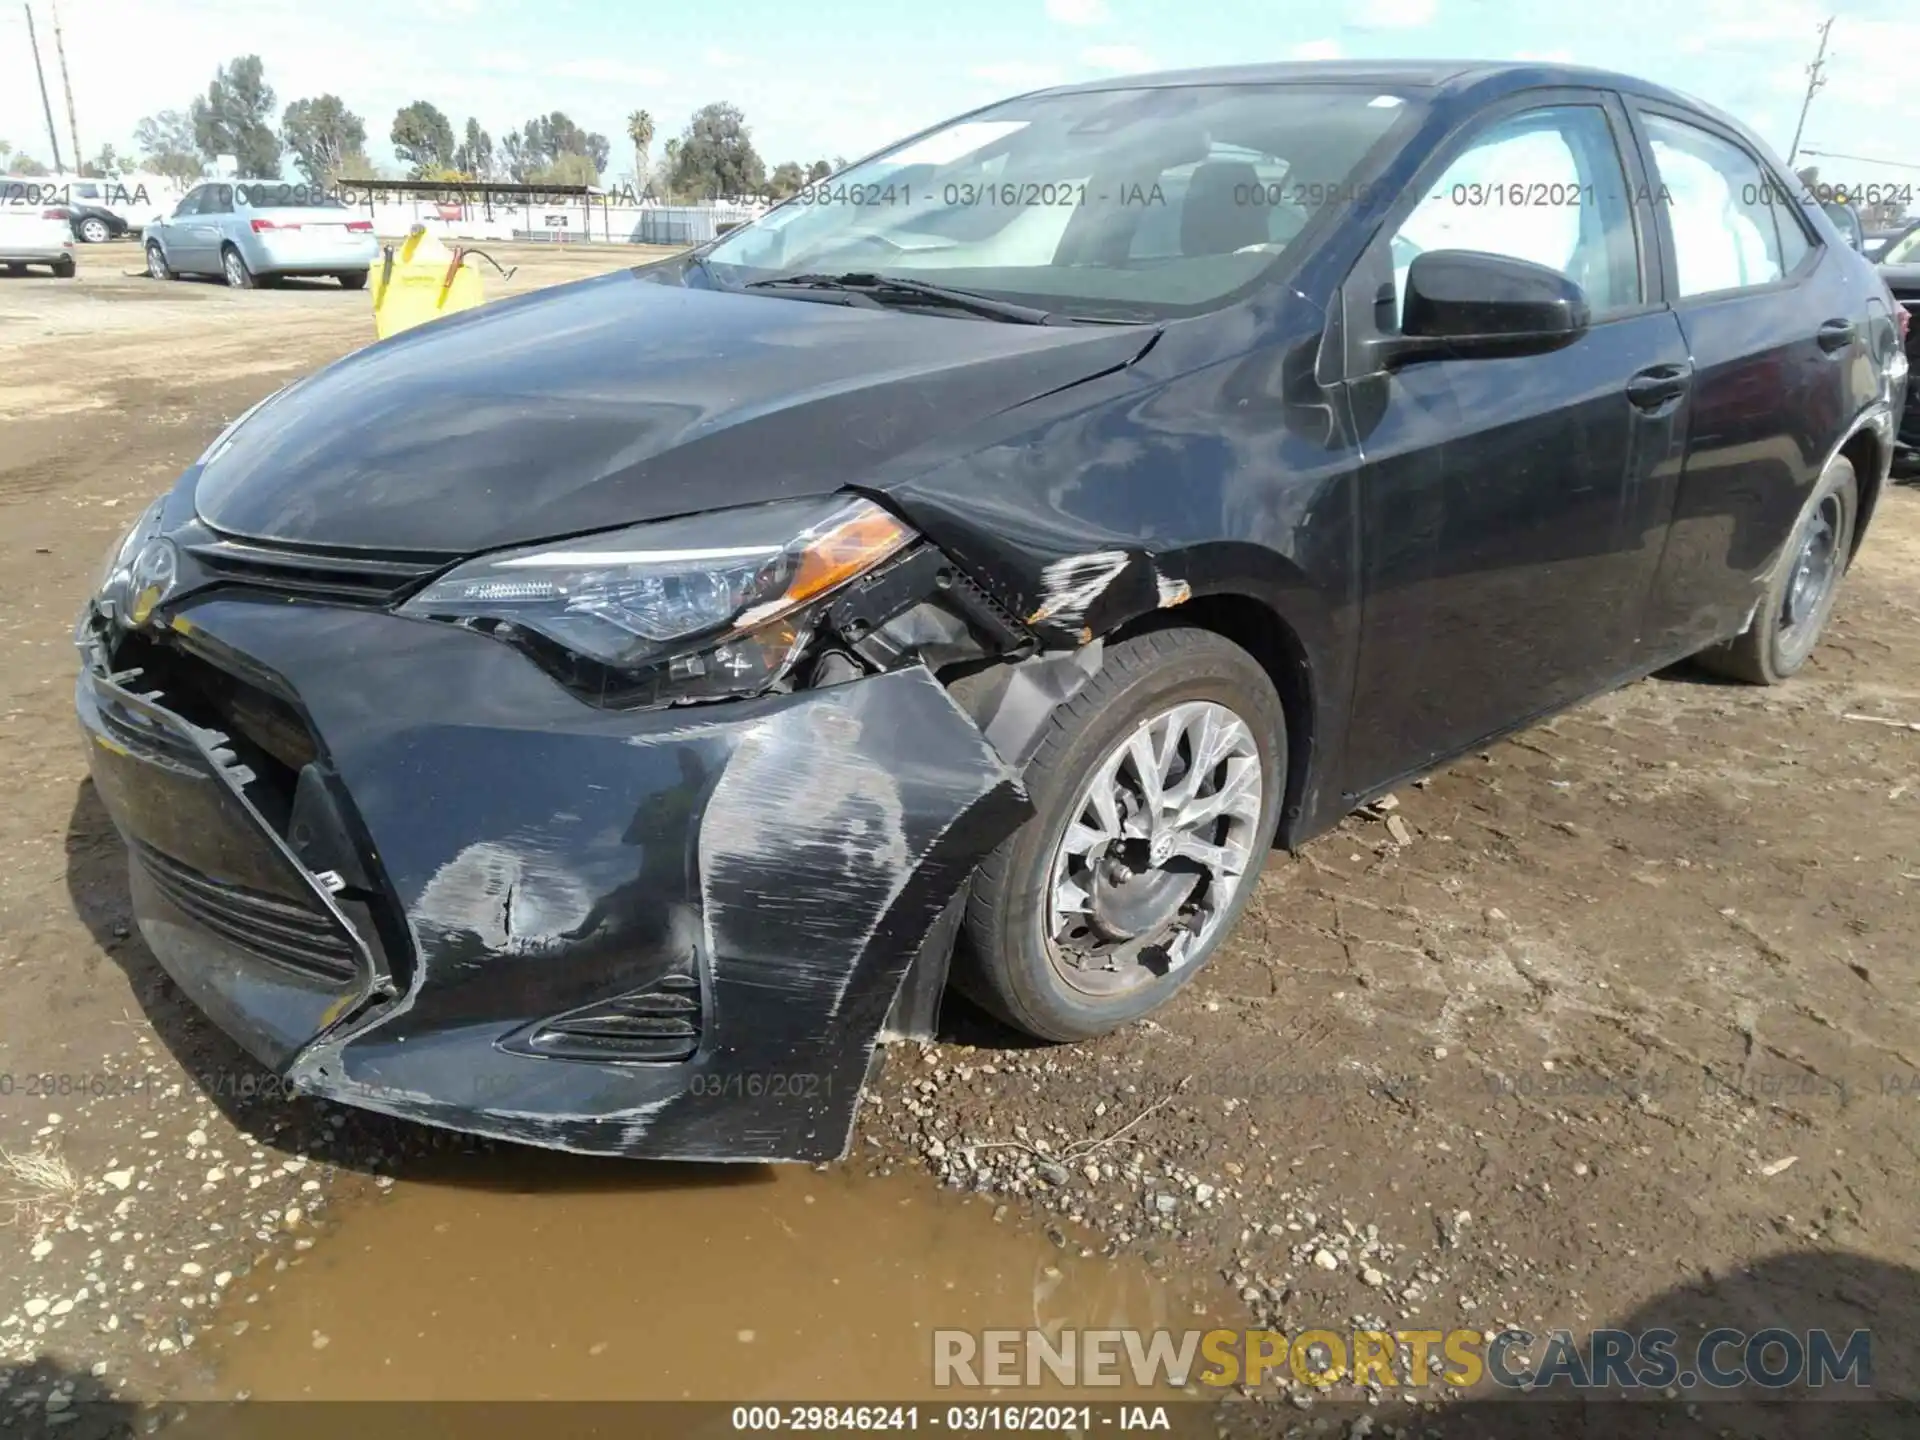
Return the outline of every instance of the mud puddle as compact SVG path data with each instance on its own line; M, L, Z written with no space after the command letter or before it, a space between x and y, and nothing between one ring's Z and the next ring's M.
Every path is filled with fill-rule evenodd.
M1087 1252L1086 1237L1069 1229L1041 1230L988 1200L940 1190L922 1177L869 1177L850 1168L637 1166L515 1150L444 1167L344 1216L296 1265L235 1280L209 1345L206 1398L366 1400L822 1400L967 1398L932 1383L935 1329L1203 1328L1234 1303L1215 1283L1171 1277L1132 1257L1116 1261ZM1102 1401L1142 1392L1105 1390Z

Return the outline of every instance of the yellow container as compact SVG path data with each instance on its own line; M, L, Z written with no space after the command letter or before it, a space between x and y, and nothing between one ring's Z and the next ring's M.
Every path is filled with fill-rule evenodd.
M463 248L449 249L417 224L398 247L389 246L371 274L372 300L377 336L382 339L436 318L478 306L485 301L481 276Z

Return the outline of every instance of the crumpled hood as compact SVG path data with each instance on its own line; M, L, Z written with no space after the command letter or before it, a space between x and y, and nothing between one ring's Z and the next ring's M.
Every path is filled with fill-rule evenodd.
M914 446L1049 391L1127 363L1152 335L1140 327L1036 327L682 287L646 271L620 271L436 321L348 356L276 395L214 448L194 486L199 517L226 534L299 545L463 553L732 505L833 492Z

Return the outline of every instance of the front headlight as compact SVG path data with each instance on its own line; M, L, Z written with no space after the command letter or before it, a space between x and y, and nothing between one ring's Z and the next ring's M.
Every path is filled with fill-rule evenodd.
M154 500L104 556L96 590L96 602L105 614L126 617L133 595L133 570L146 542L156 534L161 522L167 496L163 495Z
M645 703L656 698L691 699L755 693L779 682L806 647L814 603L899 551L915 537L909 528L869 500L837 498L826 501L768 504L714 512L589 537L485 555L458 567L405 601L399 613L466 625L525 646L571 683L617 703Z

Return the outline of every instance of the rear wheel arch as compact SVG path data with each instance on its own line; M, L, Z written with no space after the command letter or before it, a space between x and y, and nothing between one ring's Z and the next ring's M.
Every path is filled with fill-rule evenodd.
M1881 479L1890 455L1890 447L1883 444L1873 427L1862 424L1841 445L1838 453L1848 459L1853 466L1858 487L1858 509L1848 558L1849 563L1857 553L1876 508L1882 483Z

